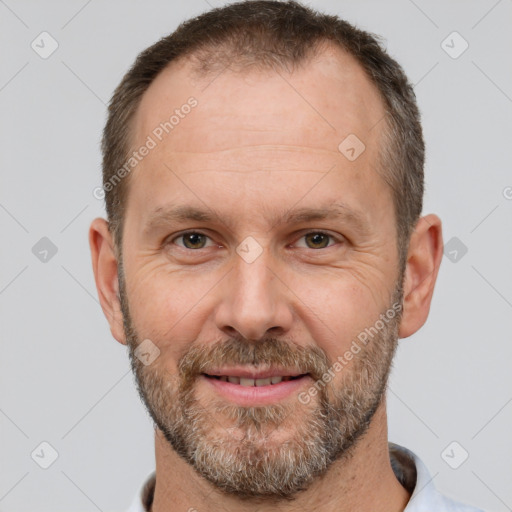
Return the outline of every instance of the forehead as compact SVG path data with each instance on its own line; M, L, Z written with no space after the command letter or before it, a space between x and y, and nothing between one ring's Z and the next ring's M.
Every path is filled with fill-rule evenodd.
M187 58L172 63L159 74L142 97L134 122L135 141L142 141L193 96L199 104L190 116L180 120L179 124L163 142L166 147L182 151L216 151L242 144L305 144L314 149L336 151L341 140L350 133L355 133L368 145L377 140L382 123L375 127L384 115L384 108L378 91L354 58L340 49L327 45L317 56L304 62L291 74L283 70L255 69L233 72L229 68L200 77L194 72L193 63Z
M266 69L235 71L228 69L203 76L195 75L190 61L183 59L170 64L154 81L143 96L134 120L134 149L144 144L150 137L156 144L131 173L128 199L141 213L177 199L177 194L169 196L170 190L191 186L204 198L210 190L210 204L223 187L229 186L236 195L245 190L244 204L247 210L258 206L266 207L276 199L269 194L271 187L291 191L287 196L293 203L321 177L321 173L330 175L322 184L334 200L333 187L339 187L344 194L351 185L354 200L364 199L362 207L382 209L390 204L390 196L376 172L381 134L385 112L379 93L355 59L337 48L326 47L320 54L292 72ZM355 137L363 144L364 150L358 158L352 161L340 151L340 144ZM272 176L271 180L262 179L262 171ZM192 97L196 106L186 109ZM282 208L288 209L290 205L282 203ZM318 197L323 192L317 187ZM335 167L336 173L327 173Z

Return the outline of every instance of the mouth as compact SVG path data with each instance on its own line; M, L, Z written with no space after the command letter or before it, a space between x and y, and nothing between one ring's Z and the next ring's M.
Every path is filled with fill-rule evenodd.
M210 388L216 393L227 399L240 405L252 406L269 404L283 399L294 393L298 393L312 378L308 373L301 374L290 370L276 369L261 372L257 372L241 368L237 369L227 369L211 370L201 375L202 380L209 384Z
M250 378L238 376L226 375L216 375L202 374L206 377L216 379L221 381L248 387L257 387L280 384L282 382L299 379L307 375L308 374L304 374L292 376L287 375L279 376L280 375L263 378Z

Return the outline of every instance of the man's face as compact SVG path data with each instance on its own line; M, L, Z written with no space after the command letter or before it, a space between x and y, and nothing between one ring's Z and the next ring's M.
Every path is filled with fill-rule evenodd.
M395 223L391 192L376 171L384 110L378 94L354 60L338 51L326 52L293 74L271 71L225 72L203 79L191 76L188 64L173 64L156 79L144 96L134 122L134 148L143 145L149 134L158 143L132 172L123 233L123 265L119 280L126 337L141 396L165 438L197 471L221 489L241 497L293 495L327 470L334 460L345 457L365 431L382 400L397 338L399 319L396 303L401 304L401 278L398 274ZM179 122L159 141L154 130L191 97L198 101L194 109L182 109ZM135 355L135 347L147 338L159 349L159 356L147 367ZM337 146L352 133L367 147L354 161L350 150L342 153ZM318 210L333 211L323 219ZM371 328L372 336L360 337Z

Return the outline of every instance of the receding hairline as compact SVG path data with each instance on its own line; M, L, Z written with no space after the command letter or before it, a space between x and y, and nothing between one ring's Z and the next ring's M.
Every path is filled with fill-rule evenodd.
M399 212L397 225L400 235L408 236L409 227L421 209L423 182L422 162L424 147L414 94L402 69L380 45L381 37L362 30L336 17L313 12L301 13L306 7L297 5L298 18L283 18L279 12L279 23L276 31L267 17L251 18L250 23L235 20L234 12L230 12L227 18L218 18L219 23L212 28L213 37L205 36L205 21L211 22L225 10L230 11L231 7L219 8L200 16L196 25L194 20L190 20L170 35L140 54L130 72L117 90L119 105L121 94L127 94L131 100L125 100L124 105L130 104L129 115L118 115L124 122L125 127L118 138L117 155L128 154L135 141L133 136L134 118L148 89L163 71L180 63L188 63L201 55L211 56L216 54L217 58L199 59L196 75L205 77L223 69L222 60L227 58L221 49L228 48L235 62L254 68L271 69L275 66L279 69L293 70L306 65L314 55L322 52L326 45L342 51L354 60L378 95L385 111L381 124L378 159L375 163L381 175L393 190L395 214ZM128 189L127 179L119 188L110 204L114 229L120 244L122 240L123 215ZM403 209L399 204L401 189L405 181L404 170L408 164L418 173L418 179L409 187L405 185L411 201ZM291 39L290 50L285 48L282 34L289 32ZM308 35L308 41L296 32L302 23ZM266 28L257 26L263 21L270 23ZM176 33L175 47L171 47L171 39ZM250 37L245 39L244 29L249 29ZM192 40L197 30L199 44ZM130 90L126 88L130 82L137 86ZM233 4L239 10L241 5ZM291 28L283 27L291 23ZM147 58L148 64L142 65Z
M144 126L143 117L146 112L142 109L148 100L148 96L154 93L154 85L166 74L174 74L185 73L186 79L192 79L206 88L221 74L226 72L235 76L241 76L259 73L285 72L291 74L301 71L305 71L312 64L327 57L332 57L342 66L348 62L361 76L374 96L375 104L379 105L380 111L374 124L370 123L366 133L370 133L375 128L380 131L376 140L379 148L375 162L375 168L381 168L381 147L385 140L382 128L387 125L387 108L386 99L357 58L335 41L326 38L317 42L303 58L290 69L287 62L277 61L274 66L268 63L256 62L250 65L245 65L243 57L230 62L229 68L216 66L215 60L209 59L210 51L217 52L217 47L210 48L205 46L180 56L166 64L162 69L152 80L138 99L129 123L127 138L127 154L135 150L151 131L151 126ZM131 175L125 183L125 192L127 197ZM202 65L203 59L211 63L207 70ZM334 91L343 94L343 89Z

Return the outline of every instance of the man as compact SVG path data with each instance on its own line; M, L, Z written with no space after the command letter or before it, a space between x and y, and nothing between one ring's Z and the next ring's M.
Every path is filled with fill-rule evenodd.
M388 441L385 390L398 339L414 334L426 321L442 256L441 220L435 215L422 216L424 144L414 93L399 65L383 51L374 37L333 16L322 15L294 2L252 1L216 9L191 20L141 54L113 94L103 138L103 167L108 221L96 218L90 228L90 245L98 294L114 338L128 347L140 394L155 423L156 473L151 475L129 510L266 511L419 511L476 510L438 494L426 468L414 453Z

